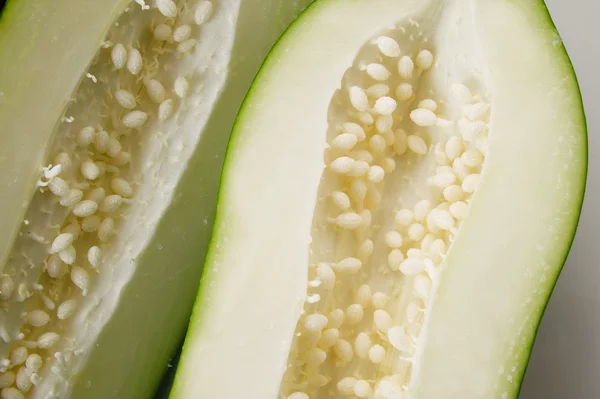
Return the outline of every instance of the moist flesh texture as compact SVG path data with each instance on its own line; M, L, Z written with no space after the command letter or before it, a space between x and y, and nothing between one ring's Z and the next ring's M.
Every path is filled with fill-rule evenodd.
M1 19L0 58L7 71L0 80L0 121L10 134L2 135L2 186L8 188L1 216L4 224L0 238L0 393L3 398L40 397L147 397L155 388L180 339L189 315L212 222L217 171L235 112L264 54L286 22L302 5L265 1L178 2L162 1L149 3L117 1L96 2L91 6L64 0L45 8L31 2L9 3ZM253 42L238 41L253 32ZM269 27L256 31L256 22Z
M320 0L305 12L271 52L247 98L234 130L223 177L215 232L172 397L321 398L516 398L539 320L568 251L578 219L585 182L587 155L585 125L576 79L566 53L542 3L517 4L501 0L429 2L356 1Z

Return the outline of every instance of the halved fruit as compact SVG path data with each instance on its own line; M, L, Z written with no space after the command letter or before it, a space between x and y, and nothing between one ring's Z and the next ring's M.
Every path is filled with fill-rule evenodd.
M150 3L119 0L78 1L60 0L44 3L26 0L9 2L0 19L0 171L1 210L0 249L0 395L3 399L34 398L145 398L151 396L183 335L189 318L212 225L218 174L235 114L263 58L281 31L306 1L251 0L187 1L156 0Z
M381 0L320 0L308 9L278 42L262 68L239 115L229 147L220 194L215 232L173 392L172 398L281 398L467 399L516 398L538 324L574 236L584 192L587 163L586 130L577 81L563 46L542 1L475 0L417 1Z

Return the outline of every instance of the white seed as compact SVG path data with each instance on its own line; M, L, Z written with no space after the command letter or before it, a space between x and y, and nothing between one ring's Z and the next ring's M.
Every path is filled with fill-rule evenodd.
M336 224L340 227L344 229L352 230L360 227L363 223L363 219L359 214L352 212L346 212L337 216L335 220Z
M145 82L146 89L148 96L154 103L159 104L165 100L166 93L164 87L157 79L151 79Z
M9 387L13 385L15 381L15 375L13 371L8 371L4 373L0 373L0 389Z
M69 265L71 265L75 262L76 258L76 251L73 245L70 245L65 249L59 252L58 254L60 259L65 263Z
M408 258L403 261L399 268L400 272L408 276L413 276L419 274L425 270L425 264L422 259L412 258Z
M445 200L452 203L458 201L460 201L463 197L464 193L461 187L457 185L453 185L446 187L443 191L443 196Z
M143 126L146 122L148 118L148 114L140 110L136 110L128 113L123 116L122 121L123 125L128 128L139 128Z
M22 346L14 348L11 352L10 355L11 366L14 366L23 364L26 360L28 355L28 351L26 347Z
M20 367L16 374L15 385L21 392L26 393L31 389L32 383L30 378L31 374L31 370L25 367Z
M388 340L392 346L396 349L400 351L406 351L407 347L410 345L408 336L405 330L404 326L395 326L390 328L387 332Z
M328 324L328 320L326 316L322 314L318 313L314 313L306 316L304 320L304 325L305 329L309 331L314 332L322 331Z
M8 300L11 297L14 290L14 285L15 287L13 280L10 276L6 275L0 279L0 298L4 300Z
M39 348L46 349L52 348L53 346L57 344L60 338L60 335L54 332L47 332L39 336L37 340L37 345Z
M355 302L360 305L364 308L368 306L369 306L371 297L371 290L368 284L362 284L357 290L355 294Z
M457 220L461 220L465 219L468 213L468 206L465 202L461 201L457 201L459 202L452 203L450 206L449 211L453 217L457 219Z
M376 328L381 332L386 333L392 325L392 321L391 317L388 312L384 310L379 309L374 311L374 323Z
M409 226L407 234L409 239L413 241L418 241L422 240L425 234L425 228L422 224L418 223L414 223Z
M98 178L100 174L100 170L97 164L95 163L91 160L85 160L81 165L80 171L81 171L82 176L88 180L94 180Z
M466 166L471 167L475 167L480 166L483 162L483 156L481 152L479 150L475 149L469 149L461 155L461 159Z
M125 65L127 58L127 51L125 47L120 43L118 43L112 47L111 52L111 60L113 64L116 69L122 69Z
M433 112L435 112L437 108L437 104L434 100L430 99L424 99L418 103L418 108L427 109Z
M343 132L351 134L355 136L356 136L357 140L361 141L365 140L366 136L366 134L363 128L359 125L355 123L351 122L347 122L342 125L342 128Z
M413 135L409 135L407 139L408 148L413 152L420 155L424 155L428 152L428 148L427 145L423 139L419 136Z
M376 128L379 133L383 133L391 129L392 129L394 120L393 121L393 117L390 115L381 115L377 117L375 124Z
M346 193L339 191L334 191L331 196L332 201L338 209L342 210L346 210L350 208L350 199Z
M387 305L389 301L390 298L388 296L381 292L377 292L375 293L374 293L371 299L373 307L376 309L384 309Z
M452 161L458 157L462 152L464 147L463 142L461 138L456 136L453 136L446 142L445 147L445 152L449 160Z
M431 234L433 233L429 233L425 235L425 236L422 240L420 246L421 250L425 252L426 252L431 244L435 239L435 235Z
M406 101L410 99L413 95L414 94L414 90L412 85L408 83L400 83L396 88L395 93L398 100L402 101Z
M435 126L437 119L437 117L435 113L429 109L423 108L418 108L411 111L410 115L410 119L417 125L422 127Z
M3 388L0 394L1 395L3 399L25 399L25 396L16 388L11 387L7 388Z
M346 156L342 156L344 157L339 157L334 160L329 164L329 168L333 171L337 173L344 174L348 174L353 168L356 160Z
M86 147L91 144L94 140L95 135L95 131L93 127L89 126L86 126L79 131L76 138L76 142L78 146L82 147Z
M171 27L165 24L160 24L155 27L155 28L153 32L154 39L160 41L166 41L171 39L172 31Z
M196 25L200 25L208 21L212 14L213 10L213 6L211 2L206 0L204 0L199 2L196 8L194 18Z
M381 153L382 152L387 148L387 144L385 140L382 135L376 134L369 139L369 145L373 152L377 153Z
M322 283L324 289L330 290L334 288L336 280L335 274L332 268L326 264L322 263L317 266L317 277Z
M405 257L401 250L399 249L392 249L388 254L387 261L388 259L388 264L391 270L395 271L399 270L400 265L404 261Z
M334 266L335 270L342 272L349 273L355 273L359 271L362 266L362 262L360 259L352 257L348 257L341 260Z
M90 276L88 272L83 268L78 266L74 266L71 270L70 276L71 280L78 288L82 290L82 294L83 296L87 295L90 283Z
M435 224L439 229L444 230L449 230L454 227L455 223L454 219L449 211L438 209L431 211L431 216Z
M26 367L32 370L32 371L36 371L40 369L43 363L42 359L40 355L35 353L29 355L26 360Z
M177 27L173 32L173 37L174 41L179 43L184 41L190 38L192 31L191 26L186 24Z
M451 93L454 98L458 101L462 103L467 103L471 101L473 97L472 93L470 91L465 85L461 84L452 84L451 89Z
M49 190L55 195L59 197L63 197L67 195L69 192L69 187L67 182L61 178L59 177L54 177L50 182L48 185Z
M378 98L385 96L389 93L390 89L386 84L375 84L366 89L366 93L369 97Z
M46 264L46 268L48 275L52 278L60 278L65 275L68 269L64 262L63 263L58 254L54 254L47 258Z
M112 158L116 157L121 151L122 150L122 146L117 137L111 137L108 142L107 153L108 156Z
M461 158L456 158L453 162L452 167L454 172L457 176L458 178L464 180L470 173L471 175L471 169L468 167L463 163Z
M354 325L358 323L362 320L364 313L363 307L359 304L352 304L347 308L346 313L346 320L350 325Z
M429 184L435 187L442 188L442 189L454 184L456 181L456 174L449 172L442 172L444 173L439 173L435 175L428 179Z
M167 99L160 103L158 110L158 119L163 122L168 120L169 119L170 119L173 114L174 110L174 103L172 99Z
M429 69L433 64L434 58L432 53L428 50L424 49L419 52L416 58L416 66L423 71Z
M474 121L479 121L486 117L488 112L490 108L489 105L482 102L478 102L471 105L466 106L466 110L465 115L469 120Z
M94 146L95 148L98 153L103 154L107 151L110 138L109 134L106 131L102 130L98 132L97 132L94 137Z
M357 335L354 344L354 349L355 353L360 359L364 359L368 356L368 352L371 346L371 340L367 333L362 332Z
M132 196L133 194L133 190L131 186L125 179L121 178L115 178L113 179L112 179L110 184L111 188L114 192L122 197L128 198Z
M447 165L449 164L449 160L445 152L440 143L437 143L434 149L434 153L437 165Z
M332 347L336 343L339 338L340 333L338 329L336 328L329 328L325 330L324 330L320 339L319 344L321 347L327 349ZM331 317L329 319L331 322Z
M467 119L459 121L459 128L463 139L468 142L472 142L476 141L479 137L484 135L487 131L488 127L486 123L482 121L478 121L470 122Z
M374 105L374 109L378 114L383 115L390 115L396 110L397 104L393 98L386 96L377 99Z
M403 56L398 62L398 72L401 78L405 79L409 79L412 77L414 68L414 63L412 59L408 56Z
M94 215L94 216L87 217L83 219L81 223L81 227L83 231L88 233L96 231L99 227L101 222L101 220L99 216Z
M435 239L437 240L433 241L429 248L429 253L434 260L444 254L446 250L446 246L445 242L441 239Z
M349 133L342 133L334 138L331 143L331 147L337 150L349 150L353 148L357 144L358 140L357 136L353 134Z
M395 160L390 157L385 157L380 163L381 166L384 170L386 174L390 174L391 173L395 170L396 166L396 164Z
M355 201L361 202L365 199L368 189L366 182L360 179L356 179L351 182L350 189L350 197Z
M131 74L136 75L140 72L143 66L143 60L140 52L136 48L132 48L129 53L127 60L127 69Z
M384 347L378 344L376 344L369 349L368 356L370 361L375 364L379 364L383 362L385 360L386 352Z
M189 89L189 84L186 78L182 76L178 77L177 77L174 83L174 91L178 97L183 98L187 96Z
M374 244L372 240L368 239L364 241L363 241L359 248L357 252L357 256L364 262L366 262L373 252L374 248Z
M339 393L343 395L350 395L354 394L354 387L357 383L357 379L352 377L346 377L342 379L336 384L336 387Z
M74 237L73 234L67 233L62 233L64 234L59 234L53 241L51 245L51 253L57 253L64 250L70 246L74 241Z
M462 184L462 188L464 192L469 193L473 193L476 189L479 184L480 180L480 175L478 174L471 174L467 176L463 180Z
M414 216L413 212L409 209L400 209L402 210L396 212L395 219L396 223L400 226L404 227L408 227L414 220Z
M132 109L136 107L137 103L136 99L132 93L128 91L123 89L120 89L115 92L115 98L118 104L122 107L128 109Z
M63 171L69 171L72 166L72 162L71 158L68 153L62 152L61 151L54 159L54 164L57 165L61 165Z
M400 248L403 244L403 242L402 235L396 231L390 231L386 233L385 238L385 242L387 246L393 249L396 248Z
M195 47L196 43L197 43L195 39L187 39L179 44L177 47L177 51L180 53L184 54L189 52Z
M351 344L347 341L343 339L339 339L333 347L333 351L336 356L343 362L347 363L351 361L353 357L353 350Z
M115 224L113 219L109 217L106 217L101 223L98 229L98 236L101 241L104 242L108 241L113 234L114 234Z
M41 310L34 310L26 314L26 322L30 325L36 327L41 327L45 325L49 322L50 318L50 317L45 311Z
M377 38L376 42L379 50L382 54L388 57L393 57L391 58L399 57L401 53L400 47L397 41L389 37L383 36Z
M349 176L358 177L363 176L368 173L369 167L369 163L365 161L359 160L354 162L352 168L348 173Z
M98 205L96 202L89 200L83 200L74 206L72 211L74 215L83 218L91 216L98 210Z
M68 193L65 196L61 197L61 198L59 202L61 206L68 207L74 206L76 204L83 198L83 193L81 190L77 189L70 189Z
M366 126L370 126L374 123L374 119L372 115L368 112L361 112L358 114L358 118L361 123Z
M390 76L391 74L390 73L384 65L377 63L371 63L366 66L366 71L369 76L375 80L379 81L383 81L387 80Z
M110 213L114 212L120 208L124 201L122 197L117 194L106 196L99 207L100 211L106 213Z
M324 363L327 358L327 353L321 349L319 348L312 348L310 349L304 353L304 358L308 364L315 366L317 366L323 363Z
M367 110L369 106L368 99L366 94L363 89L357 86L352 86L349 90L349 95L350 101L353 107L357 110L362 112Z
M414 217L417 222L421 222L425 220L428 214L431 210L432 209L432 205L430 201L428 200L420 200L415 204L414 209Z
M94 246L90 247L87 253L87 257L88 261L92 267L96 268L98 267L100 258L101 252L100 248L97 246Z
M175 18L177 15L177 6L175 2L171 0L156 0L156 5L158 9L161 14L168 18Z
M425 274L421 274L416 276L414 280L413 285L415 291L420 297L424 299L428 298L431 290L432 282L430 278Z
M371 166L368 171L368 180L373 183L379 183L383 181L385 176L385 172L382 167L375 165L376 166Z
M118 166L123 166L129 163L131 159L131 155L129 152L123 151L111 160L111 164Z
M57 315L58 319L63 320L65 320L69 318L74 314L76 307L77 303L75 299L69 299L60 304L57 310Z
M286 397L286 399L310 399L310 398L306 393L300 392L294 392Z
M329 321L327 326L330 328L334 328L339 329L345 320L345 312L341 309L335 309L329 313L329 318L328 316Z

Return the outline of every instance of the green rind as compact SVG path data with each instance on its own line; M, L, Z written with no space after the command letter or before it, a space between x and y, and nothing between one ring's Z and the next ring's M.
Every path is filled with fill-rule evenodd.
M584 201L589 164L588 134L587 121L584 108L583 99L575 68L568 53L568 51L561 38L561 44L557 52L563 60L565 68L569 70L570 74L573 78L572 83L574 85L573 92L577 94L577 107L580 112L583 140L583 145L581 157L584 168L582 171L581 182L582 189L578 201L574 205L577 209L577 216L574 220L570 230L571 234L565 238L567 245L562 257L561 265L557 270L555 277L548 290L545 303L537 319L533 324L533 332L529 347L525 347L524 352L523 361L524 365L520 373L520 383L515 397L519 397L522 389L524 379L534 347L535 342L535 338L538 334L542 319L549 304L549 300L554 290L563 269L565 265L576 236L577 228L581 218L581 213ZM544 0L538 0L537 4L548 28L560 38L560 35L549 10Z

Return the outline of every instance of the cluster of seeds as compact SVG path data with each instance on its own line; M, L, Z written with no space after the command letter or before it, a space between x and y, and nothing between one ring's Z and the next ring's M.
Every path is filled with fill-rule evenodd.
M139 13L150 26L152 40L142 47L120 43L106 42L77 93L78 103L71 108L80 112L65 118L51 156L51 164L43 169L36 192L9 261L0 277L0 398L5 399L21 399L42 380L43 371L61 375L63 365L72 354L66 349L60 352L62 335L67 331L68 323L94 286L94 276L103 270L105 255L118 231L120 222L127 217L127 206L145 199L136 197L136 188L140 185L138 171L144 149L142 143L155 133L156 127L172 118L178 104L188 95L189 83L185 76L180 76L169 82L160 79L159 55L175 60L193 51L196 43L194 26L205 24L211 16L213 7L211 1L201 0L190 9L189 3L179 7L173 0L157 0L154 11L143 4ZM105 98L97 100L98 86L104 85ZM50 371L42 369L51 359L55 362Z
M313 252L323 257L310 265L307 301L300 319L280 394L287 399L306 399L328 397L399 399L403 398L429 298L439 269L463 219L467 218L469 202L479 182L486 151L489 105L475 97L464 84L452 84L450 100L462 111L459 118L440 117L441 102L428 98L416 101L419 77L434 65L434 55L424 48L412 56L403 54L397 41L385 35L372 42L378 49L378 62L364 64L362 68L368 86L348 85L347 96L350 119L343 122L328 145L323 183L327 188L327 201L317 205L326 208L328 217L323 229L335 246L323 252L316 248L313 235ZM401 166L408 168L434 160L433 172L427 180L429 195L413 204L399 203L393 211L382 207L385 182L403 177ZM444 139L434 144L432 131L442 132ZM383 222L385 229L375 222L378 216L385 220L394 219L393 223ZM375 256L387 260L383 266ZM381 286L393 287L387 290L376 290Z

